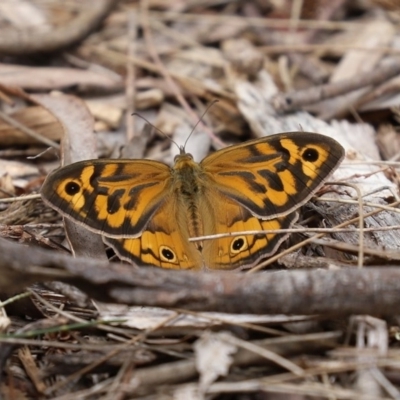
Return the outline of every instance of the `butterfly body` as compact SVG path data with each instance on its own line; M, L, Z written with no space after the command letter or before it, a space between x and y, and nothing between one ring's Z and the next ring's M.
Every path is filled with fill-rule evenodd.
M207 192L207 188L209 183L207 176L199 164L194 162L192 156L186 153L181 148L181 153L175 157L175 164L172 171L173 178L171 182L171 189L174 190L174 198L179 199L180 203L175 209L176 213L176 221L180 219L182 212L184 219L180 225L187 225L189 234L189 237L196 237L205 235L204 226L205 214L212 211L212 206L209 202L209 197ZM197 247L201 247L199 242ZM171 201L174 201L172 197Z
M119 256L138 265L149 265L177 269L229 269L250 267L263 258L274 253L287 234L269 233L246 234L192 242L190 238L215 234L290 228L297 219L296 209L309 200L343 158L344 150L336 141L320 134L295 132L275 135L226 148L212 154L199 163L181 149L172 168L163 163L147 160L90 160L72 164L50 174L43 186L42 193L44 200L67 217L104 236L104 240L115 249Z

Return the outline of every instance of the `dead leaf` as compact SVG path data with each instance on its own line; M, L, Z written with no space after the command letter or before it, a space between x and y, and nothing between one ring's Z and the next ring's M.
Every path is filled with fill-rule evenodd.
M200 375L200 389L203 393L210 384L216 381L221 376L226 376L233 361L232 355L237 351L237 347L224 340L225 335L231 335L225 332L215 333L206 330L201 337L196 342L194 346L196 358L196 367Z

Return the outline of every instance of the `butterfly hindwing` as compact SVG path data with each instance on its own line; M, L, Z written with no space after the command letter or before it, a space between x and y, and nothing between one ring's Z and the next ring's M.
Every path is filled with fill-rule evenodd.
M173 198L167 200L155 213L140 236L136 238L104 238L105 242L114 248L119 257L140 266L156 266L169 269L199 269L202 265L201 256L194 243L189 242L188 222L185 218L184 213L177 212L178 208Z
M114 248L119 257L140 266L157 266L170 269L219 269L228 270L242 268L248 268L256 264L258 260L274 253L281 242L287 238L289 234L272 232L246 235L242 234L208 239L200 241L202 252L198 251L194 242L189 242L188 223L183 213L177 212L177 207L173 205L173 199L168 199L165 203L154 215L140 237L130 239L126 238L117 239L105 237L105 242ZM294 213L278 218L264 221L255 217L245 208L227 198L223 198L216 192L205 194L214 206L207 209L203 207L204 214L203 219L212 222L204 225L204 235L226 234L247 231L255 231L283 229L289 229L297 219L298 215Z
M266 231L291 228L298 218L298 214L296 212L277 218L266 220L262 220L254 216L245 208L239 204L227 198L221 197L218 202L219 206L215 211L215 217L216 223L212 234L233 234L229 236L219 237L210 240L204 241L204 247L202 252L204 261L204 265L210 269L237 269L250 268L256 264L261 258L267 257L275 253L280 244L289 236L289 233L261 232ZM253 232L250 234L238 233L240 232Z

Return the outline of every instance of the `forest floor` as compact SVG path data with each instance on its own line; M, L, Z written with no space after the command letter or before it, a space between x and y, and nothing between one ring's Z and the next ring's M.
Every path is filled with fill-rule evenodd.
M399 214L400 152L400 3L395 0L230 0L98 0L94 2L47 0L0 1L0 393L3 399L194 399L281 400L322 399L400 399L400 311L400 218ZM125 193L135 200L128 208L132 229L144 222L132 241L145 247L145 238L163 234L171 244L185 233L177 210L184 209L180 200L152 211L157 186L172 173L153 161L172 166L182 147L197 162L218 151L220 164L212 156L200 165L240 194L243 207L230 203L207 183L217 214L200 211L226 238L206 237L201 242L208 267L225 271L178 271L198 264L196 247L187 241L181 247L191 256L175 268L138 267L126 259L171 267L175 254L168 246L153 254L151 248L127 249L113 235ZM250 208L260 186L267 189L261 196L278 212L263 219ZM104 208L94 206L90 212L74 196L82 183L83 200L103 190L93 204L108 190ZM231 262L218 261L214 243L231 243ZM265 244L249 255L241 248L253 237ZM255 236L237 233L253 226L246 221L256 221L264 232ZM75 162L83 162L50 176L52 171ZM120 166L110 159L137 159ZM178 196L178 184L168 199ZM239 144L228 154L224 147ZM284 201L279 191L291 194ZM100 218L107 208L107 223Z

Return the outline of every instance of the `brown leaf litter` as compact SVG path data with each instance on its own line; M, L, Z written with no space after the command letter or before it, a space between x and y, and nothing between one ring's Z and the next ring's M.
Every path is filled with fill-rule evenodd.
M1 372L0 393L3 399L307 399L400 399L398 368L400 281L399 151L400 7L396 0L347 1L343 0L212 1L100 0L95 2L24 0L0 3L0 295L0 360ZM309 131L322 133L338 140L346 149L346 159L314 199L302 208L300 222L278 253L249 272L200 273L138 268L119 262L110 249L106 249L100 237L66 220L44 205L37 193L47 174L60 165L86 159L119 157L148 158L171 163L178 149L166 136L182 146L197 123L185 149L199 161L211 151L252 138L288 131Z

